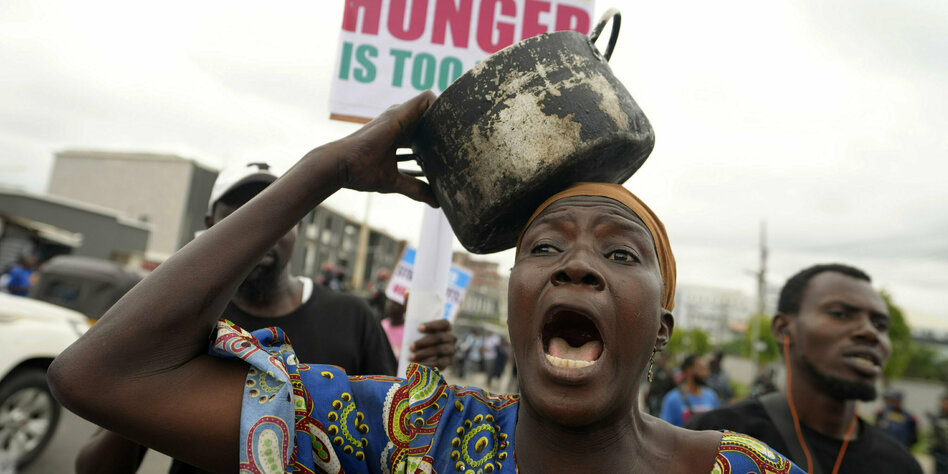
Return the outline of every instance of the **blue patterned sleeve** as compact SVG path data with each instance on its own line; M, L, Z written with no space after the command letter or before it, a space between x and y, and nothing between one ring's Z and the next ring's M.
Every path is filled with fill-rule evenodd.
M772 449L766 444L748 435L723 430L722 438L715 464L711 474L805 474L804 470L794 464L784 456Z
M479 390L461 388L447 385L438 371L411 364L406 379L383 376L348 376L339 367L311 365L298 362L282 331L276 327L249 333L226 321L220 321L211 352L220 357L242 359L250 365L245 383L241 417L240 472L361 472L378 473L456 470L459 466L482 467L487 472L513 470L511 437L516 421L517 397L492 395Z

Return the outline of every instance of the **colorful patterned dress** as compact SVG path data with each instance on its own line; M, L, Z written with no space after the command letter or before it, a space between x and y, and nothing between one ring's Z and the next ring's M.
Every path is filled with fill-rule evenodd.
M243 359L251 365L245 384L241 418L240 473L324 472L333 473L430 473L486 473L517 472L514 458L513 443L519 399L518 395L493 395L480 389L447 385L438 371L414 364L409 367L406 379L383 376L348 376L338 367L303 364L297 361L291 345L280 328L261 329L251 334L228 322L220 321L211 352L222 357ZM784 458L756 439L725 431L712 473L803 473Z

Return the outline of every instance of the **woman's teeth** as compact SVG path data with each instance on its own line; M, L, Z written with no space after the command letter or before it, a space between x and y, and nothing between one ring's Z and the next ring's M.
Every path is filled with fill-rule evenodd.
M571 346L565 339L558 337L552 337L549 342L546 358L553 366L563 368L576 368L587 367L593 364L598 359L602 352L602 342L597 340L589 341L578 347Z

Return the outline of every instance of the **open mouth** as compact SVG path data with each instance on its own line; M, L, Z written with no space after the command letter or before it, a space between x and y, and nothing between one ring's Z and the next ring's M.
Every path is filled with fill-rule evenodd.
M875 368L881 366L881 362L878 357L874 354L870 353L853 353L845 355L845 357L852 362L858 365Z
M571 311L561 311L554 314L550 321L546 323L542 331L543 348L546 358L553 366L561 368L581 368L593 365L601 356L603 349L602 338L593 321L583 314Z

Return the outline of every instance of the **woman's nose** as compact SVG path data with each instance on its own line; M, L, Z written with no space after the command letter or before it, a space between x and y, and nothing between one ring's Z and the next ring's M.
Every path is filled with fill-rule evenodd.
M579 254L568 258L560 267L555 270L551 276L551 282L555 285L572 284L587 285L599 291L605 290L604 278L601 275L588 260L589 256L584 254Z

